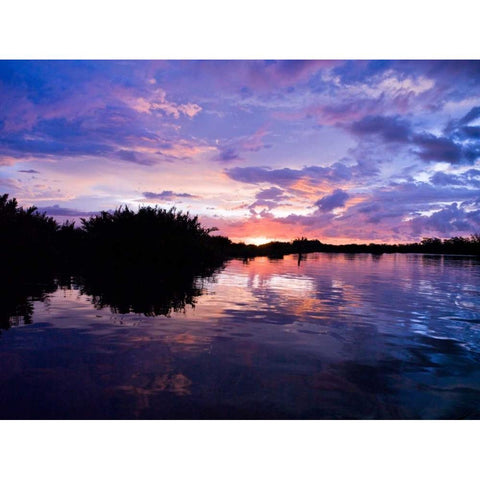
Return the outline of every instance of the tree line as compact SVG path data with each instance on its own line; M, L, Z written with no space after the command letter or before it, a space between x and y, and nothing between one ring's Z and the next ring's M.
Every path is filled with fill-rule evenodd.
M434 238L425 238L418 242L399 244L374 243L360 244L355 243L339 245L324 243L318 240L310 240L306 238L298 238L290 242L282 242L276 241L261 245L246 245L242 243L230 243L229 251L232 256L243 257L267 256L273 258L278 258L290 254L300 254L318 252L343 253L367 253L379 255L386 253L411 253L434 254L475 255L480 255L480 234L473 234L468 237L454 237L446 239Z
M216 229L203 228L197 217L172 208L168 210L157 207L141 207L136 211L121 206L112 212L103 212L81 220L81 227L67 221L61 225L53 218L41 212L35 207L24 208L19 206L15 198L8 199L8 193L0 196L0 260L4 268L10 267L14 270L57 270L61 271L99 269L114 271L136 269L185 273L196 275L218 267L227 259L232 257L247 258L262 256L277 258L293 253L330 252L382 254L387 253L419 253L480 255L480 234L474 234L469 237L453 237L448 239L424 238L421 242L402 244L358 244L334 245L304 238L298 238L290 242L271 242L260 246L242 243L235 243L226 237L212 234Z

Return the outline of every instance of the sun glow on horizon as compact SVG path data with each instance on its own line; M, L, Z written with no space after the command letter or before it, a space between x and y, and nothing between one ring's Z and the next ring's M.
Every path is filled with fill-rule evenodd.
M275 241L275 239L267 237L261 236L257 236L259 237L246 237L243 241L247 244L262 245L270 242Z

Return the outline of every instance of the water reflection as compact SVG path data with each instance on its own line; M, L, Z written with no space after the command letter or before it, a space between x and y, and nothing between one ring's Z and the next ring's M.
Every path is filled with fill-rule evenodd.
M80 281L80 291L82 295L88 295L97 309L110 307L113 313L125 314L133 312L143 314L147 316L168 316L172 312L183 312L187 306L194 307L197 298L201 293L200 281L193 276L171 275L147 275L139 273L129 274L119 275L95 275L83 277Z
M8 329L13 326L27 325L32 323L35 301L44 301L48 298L48 294L57 290L57 285L52 277L32 277L27 279L24 277L19 277L12 273L3 276L0 280L0 331Z
M74 277L11 284L10 291L2 289L1 308L2 328L33 322L25 328L11 328L0 337L0 417L9 418L480 418L480 263L476 257L389 255L308 254L300 260L298 254L279 259L258 258L245 262L235 260L206 278L146 275Z
M56 275L28 277L7 276L0 285L0 330L33 322L34 302L48 302L52 294L58 290L65 292L77 291L79 296L86 296L97 310L109 308L112 313L119 314L137 313L147 316L168 316L173 312L184 312L187 307L194 308L197 299L202 293L203 287L206 277L213 281L214 270L207 270L201 275L189 273L140 271L114 272L96 271L73 276L67 275L62 276Z

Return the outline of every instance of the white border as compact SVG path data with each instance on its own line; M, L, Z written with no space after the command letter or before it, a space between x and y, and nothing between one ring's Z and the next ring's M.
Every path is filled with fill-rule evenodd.
M404 0L398 3L379 0L316 2L304 0L279 1L244 0L240 2L227 2L223 0L178 0L167 2L148 0L125 1L85 0L81 2L67 2L63 0L17 0L2 4L0 19L0 58L149 59L245 59L255 58L372 59L424 59L479 58L478 41L478 16L475 12L473 1L461 0L454 2L423 2L416 0Z
M38 421L34 422L2 422L2 476L9 479L23 478L84 480L88 478L97 479L167 478L240 480L253 479L375 479L470 478L478 469L476 435L478 422L423 421L420 429L417 421L360 421L356 422L334 421L226 421L206 422L165 421L145 422L120 421L84 422L60 421L52 422Z
M396 2L366 0L326 2L265 2L246 0L236 3L217 0L164 2L139 0L110 2L87 0L82 2L17 0L2 5L0 19L0 58L151 59L184 59L317 58L321 59L370 58L430 58L435 59L478 58L478 18L470 1L432 3L407 0ZM34 477L51 479L120 478L217 478L221 479L336 478L400 479L409 478L468 478L477 470L476 457L477 422L291 422L42 422L2 421L1 427L2 476L9 479Z

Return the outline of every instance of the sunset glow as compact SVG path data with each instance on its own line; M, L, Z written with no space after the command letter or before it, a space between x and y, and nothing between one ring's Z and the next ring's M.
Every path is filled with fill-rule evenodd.
M274 240L274 239L266 237L248 237L246 238L245 239L245 243L248 244L260 245L268 243Z
M332 243L416 241L425 236L445 237L467 235L480 231L480 62L472 61L0 61L0 192L16 197L22 206L35 205L63 223L126 204L135 209L141 205L172 206L199 216L201 223L236 241L258 244L304 236Z

